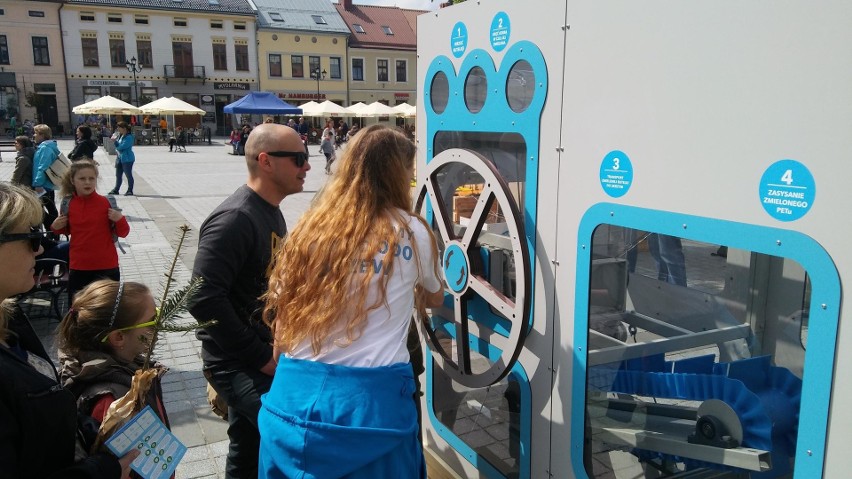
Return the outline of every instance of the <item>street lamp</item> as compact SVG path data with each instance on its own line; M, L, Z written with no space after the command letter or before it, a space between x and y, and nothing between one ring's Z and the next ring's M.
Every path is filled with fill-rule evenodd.
M128 70L133 73L133 78L134 88L136 99L136 106L139 107L139 98L137 78L137 73L142 71L142 65L137 65L137 60L134 55L129 61L126 61L126 66Z
M317 103L320 99L320 81L325 79L327 72L324 70L320 71L320 67L318 66L313 70L312 70L310 75L312 79L316 79L317 83Z

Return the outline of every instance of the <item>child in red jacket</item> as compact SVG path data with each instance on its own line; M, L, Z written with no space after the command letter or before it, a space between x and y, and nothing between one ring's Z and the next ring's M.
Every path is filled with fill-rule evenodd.
M119 209L112 208L108 199L96 192L98 170L94 161L80 160L72 164L62 181L61 192L64 198L69 198L67 209L63 207L59 217L52 223L51 228L55 233L70 235L69 304L73 302L74 294L97 279L107 279L120 280L118 257L114 244L113 236L126 237L130 230L129 224Z

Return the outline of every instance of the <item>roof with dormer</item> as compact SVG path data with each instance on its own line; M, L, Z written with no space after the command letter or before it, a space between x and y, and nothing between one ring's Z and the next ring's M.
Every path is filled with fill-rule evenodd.
M331 2L327 0L252 0L257 9L258 27L263 29L286 30L294 30L348 34L349 29L338 13ZM315 16L320 16L324 24L315 20Z
M416 50L417 43L416 36L403 10L394 6L373 6L352 4L348 9L342 2L334 5L343 20L347 25L351 33L349 45L354 48L373 48L411 50ZM354 25L359 25L365 33L360 33ZM386 33L384 27L389 27L392 34Z
M207 13L218 13L252 15L256 14L247 0L67 0L66 3L70 5L87 5L109 7L120 7L137 8L153 10L184 11L193 11Z

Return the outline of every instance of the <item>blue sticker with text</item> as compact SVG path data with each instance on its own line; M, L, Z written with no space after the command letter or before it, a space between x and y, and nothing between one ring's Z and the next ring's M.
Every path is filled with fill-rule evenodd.
M633 171L632 164L628 156L624 153L618 150L613 150L606 155L601 164L600 171L600 179L601 185L605 193L610 196L616 198L620 197L626 194L630 188L633 180Z
M502 51L507 46L509 39L511 30L509 17L506 13L501 11L495 15L492 21L490 31L490 40L492 48L496 51Z
M773 164L761 176L759 193L762 206L769 215L780 221L793 221L801 218L808 212L814 203L816 186L814 178L808 169L800 162L786 158Z
M468 42L468 35L466 25L462 22L457 22L453 28L451 36L451 52L456 58L460 58L465 53Z

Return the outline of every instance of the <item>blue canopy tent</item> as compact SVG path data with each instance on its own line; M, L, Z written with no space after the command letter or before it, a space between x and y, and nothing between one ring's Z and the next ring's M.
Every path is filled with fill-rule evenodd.
M250 93L238 100L225 106L223 112L231 114L237 113L242 114L289 114L298 115L302 114L302 109L296 107L278 98L277 95L271 92L255 91Z

